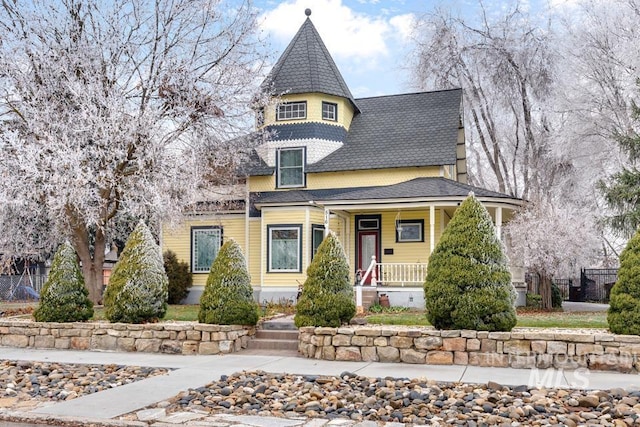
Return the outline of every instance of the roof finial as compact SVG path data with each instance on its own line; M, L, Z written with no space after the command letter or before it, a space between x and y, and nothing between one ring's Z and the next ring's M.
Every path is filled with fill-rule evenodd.
M310 8L306 8L305 10L305 14L308 18L311 14L311 10Z

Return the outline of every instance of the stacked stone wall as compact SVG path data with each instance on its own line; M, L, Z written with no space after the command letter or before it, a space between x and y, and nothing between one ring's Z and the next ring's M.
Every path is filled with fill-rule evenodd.
M28 348L118 351L179 354L199 354L206 355L232 353L245 348L251 336L255 335L255 328L236 325L213 325L188 322L144 324L105 323L66 323L15 321L0 321L0 346Z
M304 357L328 360L391 362L399 362L419 364L487 366L491 367L576 369L583 368L624 372L640 372L640 336L616 335L603 330L587 330L515 329L510 332L490 332L463 330L436 330L432 328L417 328L382 326L350 326L340 328L318 327L304 327L299 330L299 351Z

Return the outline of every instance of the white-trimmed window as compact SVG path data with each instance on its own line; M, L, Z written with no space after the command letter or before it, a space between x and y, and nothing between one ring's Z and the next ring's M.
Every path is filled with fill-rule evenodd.
M325 102L323 100L322 105L322 119L324 120L337 121L337 104L333 103Z
M277 188L290 187L301 187L305 185L305 172L304 168L305 164L305 147L298 147L296 148L282 148L277 151Z
M302 226L298 224L293 225L275 225L267 226L268 240L268 272L302 272L301 264L302 244L301 236L302 232Z
M306 119L307 104L305 100L300 102L291 102L285 103L278 105L277 110L277 120Z
M420 219L418 220L400 220L396 221L396 242L424 242L424 220Z
M191 227L191 265L192 273L208 273L212 264L218 253L222 243L222 228L215 226L206 226L201 227Z

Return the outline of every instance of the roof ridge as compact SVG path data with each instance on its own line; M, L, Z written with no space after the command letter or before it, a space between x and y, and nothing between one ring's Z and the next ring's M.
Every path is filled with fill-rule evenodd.
M448 89L441 89L437 90L425 91L410 92L393 94L383 95L379 95L366 97L356 98L356 101L363 100L381 98L386 98L404 96L417 95L432 94L445 92L458 91L462 91L462 88L450 88Z

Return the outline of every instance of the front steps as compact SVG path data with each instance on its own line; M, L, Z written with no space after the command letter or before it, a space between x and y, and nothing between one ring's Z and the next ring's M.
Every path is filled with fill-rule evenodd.
M276 319L264 322L256 332L256 336L247 343L247 350L254 354L271 354L275 355L280 354L293 355L297 355L298 345L298 331L293 322L291 317Z

